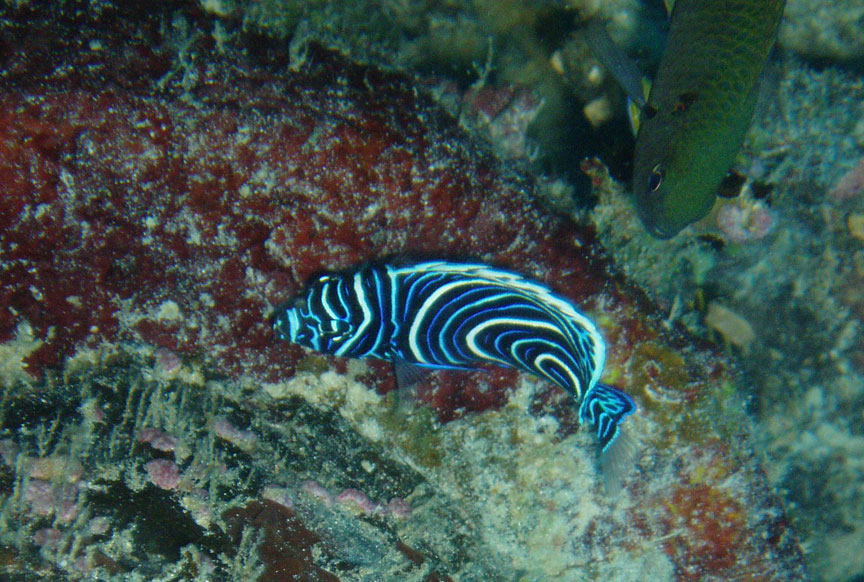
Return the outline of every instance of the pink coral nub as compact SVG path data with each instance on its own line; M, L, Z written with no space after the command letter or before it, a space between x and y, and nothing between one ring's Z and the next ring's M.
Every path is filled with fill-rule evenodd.
M158 487L165 490L175 490L179 484L180 480L179 468L174 462L163 459L154 459L145 464L144 467L148 474L151 482Z
M864 194L864 160L860 160L856 166L842 176L836 185L829 193L829 197L836 202L847 200L859 195Z
M773 213L760 202L746 206L734 204L724 206L717 212L717 222L720 229L731 241L740 243L762 239L772 230L775 224Z
M150 427L142 429L138 437L138 442L146 443L157 450L167 452L174 451L178 444L176 437L158 429Z

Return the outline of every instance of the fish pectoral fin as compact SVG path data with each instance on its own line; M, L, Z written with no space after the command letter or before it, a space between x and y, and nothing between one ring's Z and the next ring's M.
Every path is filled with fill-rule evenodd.
M674 11L675 0L664 0L664 4L666 11L667 17L671 16L673 9Z
M410 388L423 380L432 372L436 370L453 370L466 372L481 371L488 371L483 368L469 367L453 365L425 365L412 363L400 358L393 358L394 370L396 375L397 385L400 390L404 388Z
M397 388L394 401L395 409L401 414L405 415L410 413L413 409L417 400L416 390L416 386L432 372L434 368L419 365L408 362L400 358L393 358L393 362Z
M643 97L639 102L628 95L627 100L627 114L631 129L634 137L638 135L643 109L648 120L656 114L654 107L647 103L651 87L651 81L647 78L643 77L641 81L643 93Z
M431 367L418 365L401 359L394 359L393 361L396 378L397 386L400 391L409 390L429 375L435 369Z

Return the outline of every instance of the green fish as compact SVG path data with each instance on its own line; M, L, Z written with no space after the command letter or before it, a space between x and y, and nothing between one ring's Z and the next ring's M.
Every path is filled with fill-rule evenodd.
M657 237L669 238L691 223L704 217L712 208L719 185L733 164L742 144L756 104L758 82L774 43L785 0L677 0L673 8L666 46L646 103L641 112L634 162L633 189L639 215L647 230Z

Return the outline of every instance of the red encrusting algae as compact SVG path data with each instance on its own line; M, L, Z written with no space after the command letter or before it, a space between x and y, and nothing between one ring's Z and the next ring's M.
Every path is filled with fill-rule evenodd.
M203 357L234 377L241 372L272 380L289 374L297 349L274 345L266 319L269 307L296 292L310 275L397 253L480 258L522 269L539 278L556 277L555 286L576 298L592 296L605 285L606 263L588 259L600 249L580 247L591 239L590 232L575 233L568 222L545 215L525 193L531 184L502 176L496 162L462 147L463 134L427 101L406 95L406 80L382 78L391 90L369 95L365 83L376 78L357 66L341 71L346 85L336 90L326 86L335 69L346 65L319 50L308 61L305 74L233 79L217 91L214 84L227 71L202 69L195 107L157 95L145 97L117 90L98 94L66 86L68 79L49 79L39 85L0 93L6 124L0 126L0 139L13 153L0 159L0 175L9 176L2 238L4 278L14 282L0 291L0 340L10 340L25 320L42 343L24 362L35 377L81 347L116 341L143 342L161 347L159 352ZM23 153L12 146L19 143L31 144ZM350 96L355 111L342 111Z
M681 580L699 580L706 574L718 576L733 571L738 561L737 547L746 536L746 510L740 503L723 492L707 484L689 484L675 489L666 503L670 516L668 524L671 530L677 532L664 542L664 550L680 568Z

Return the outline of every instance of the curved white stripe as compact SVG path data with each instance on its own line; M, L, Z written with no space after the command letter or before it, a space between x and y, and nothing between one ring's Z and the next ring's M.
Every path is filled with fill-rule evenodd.
M362 273L358 272L354 276L353 286L357 302L360 306L363 313L363 320L350 339L345 342L334 354L340 356L344 355L365 333L366 329L371 325L373 318L372 312L368 305L364 290L362 284Z
M576 394L575 394L577 403L578 402L583 392L581 384L579 380L574 374L570 367L568 366L556 356L548 353L544 353L535 358L533 363L535 368L539 370L543 370L542 363L548 360L552 362L557 363L559 368L565 372L571 381L571 385Z
M422 328L427 314L431 309L433 314L437 309L437 302L440 297L454 289L465 286L471 286L476 284L476 281L467 279L446 284L442 286L425 299L415 314L408 332L408 344L413 356L422 364L432 364L423 355L417 342L418 333Z
M386 268L386 272L389 279L390 289L390 320L392 327L392 331L393 335L390 339L391 346L395 348L396 338L400 328L400 324L397 320L398 315L400 312L400 306L398 305L397 280L395 271L392 267L388 266Z
M331 284L328 280L328 282L324 283L321 290L321 298L320 302L326 312L331 319L339 319L337 314L330 304L328 297Z
M516 326L522 328L526 327L547 330L560 333L560 329L558 327L546 322L503 317L501 318L494 318L477 325L466 335L465 340L470 350L480 358L499 362L508 363L488 353L479 348L476 340L477 336L489 327L502 325L509 326Z
M500 286L502 290L523 298L548 312L554 319L558 319L557 326L517 320L522 325L526 324L555 331L567 336L567 343L581 354L581 346L574 345L587 334L593 346L586 355L592 364L592 374L588 386L581 386L583 393L594 385L603 373L606 353L605 343L594 322L578 311L570 301L558 295L544 285L531 281L516 273L480 264L449 263L442 261L430 261L400 268L391 269L394 277L409 276L419 277L418 283L430 276L456 276L464 279L444 285L425 300L416 314L409 330L408 343L413 355L421 363L430 363L420 349L419 333L430 313L435 314L437 300L444 294L464 286ZM475 337L479 330L475 330L470 344L479 357L502 363L499 359L477 349ZM483 326L504 323L497 319L495 324L490 321Z
M288 319L289 327L289 338L291 342L297 342L297 337L300 327L300 323L298 315L297 310L292 308L286 311Z
M385 340L389 343L392 340L383 337L385 327L383 317L385 312L384 299L382 293L382 287L383 283L381 275L378 270L372 270L371 275L374 286L374 302L377 306L377 311L375 314L377 322L376 338L371 351L379 354L379 348Z

